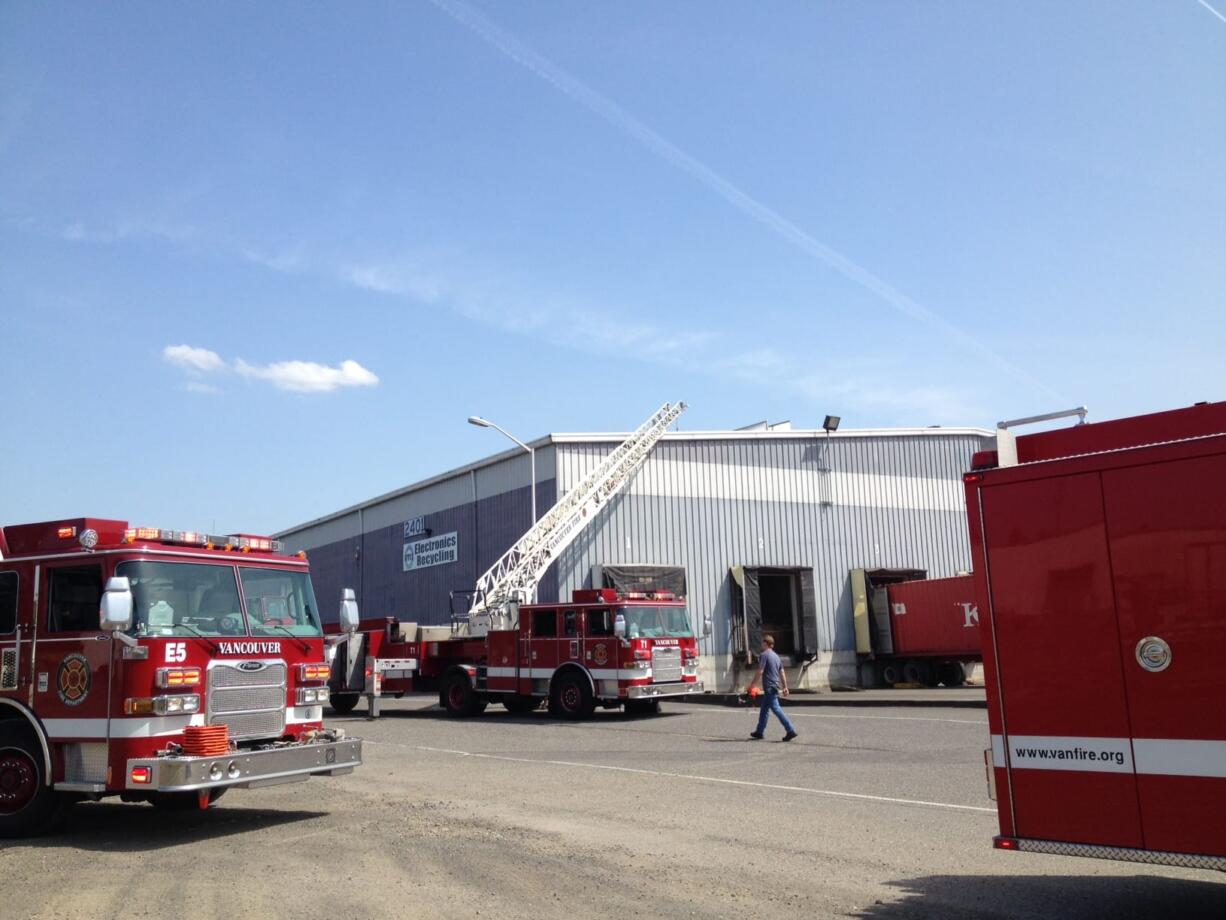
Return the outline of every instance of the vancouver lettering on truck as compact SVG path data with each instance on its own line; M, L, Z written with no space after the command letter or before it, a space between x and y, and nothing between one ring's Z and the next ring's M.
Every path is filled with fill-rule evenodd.
M124 521L80 518L0 528L0 837L37 833L51 825L65 802L114 796L170 809L208 807L230 788L250 788L348 773L361 763L361 741L325 728L321 718L330 666L305 556L286 556L271 538L246 535L213 536L191 532L131 527ZM341 602L341 621L353 627L359 618L350 591Z
M1226 870L1226 712L1218 703L1226 644L1226 403L1217 403L1086 425L1084 409L999 424L997 450L978 454L964 479L981 628L991 743L984 756L999 815L997 848ZM1078 414L1080 425L1015 437L1017 425Z

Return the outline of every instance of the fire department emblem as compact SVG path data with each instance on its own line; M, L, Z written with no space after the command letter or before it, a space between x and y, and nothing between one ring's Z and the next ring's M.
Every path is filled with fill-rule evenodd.
M604 643L596 644L593 650L593 659L595 664L600 665L606 664L608 660L608 648Z
M91 672L87 658L83 654L73 653L64 658L57 671L57 687L59 696L62 702L69 706L77 706L87 698L91 688Z

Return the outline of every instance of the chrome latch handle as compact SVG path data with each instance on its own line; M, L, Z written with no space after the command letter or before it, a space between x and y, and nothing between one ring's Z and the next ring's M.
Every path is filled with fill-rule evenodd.
M1169 644L1161 638L1156 636L1150 636L1142 639L1137 643L1135 653L1138 664L1144 669L1151 672L1160 672L1171 666L1172 654Z

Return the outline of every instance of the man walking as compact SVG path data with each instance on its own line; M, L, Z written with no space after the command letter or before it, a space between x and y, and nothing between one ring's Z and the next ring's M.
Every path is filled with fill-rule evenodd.
M798 736L792 724L785 714L779 701L780 694L786 697L789 693L781 660L773 648L774 642L773 636L764 634L760 654L760 668L747 689L749 693L760 683L763 691L757 728L749 738L762 741L771 711L775 713L785 730L784 742L790 742Z

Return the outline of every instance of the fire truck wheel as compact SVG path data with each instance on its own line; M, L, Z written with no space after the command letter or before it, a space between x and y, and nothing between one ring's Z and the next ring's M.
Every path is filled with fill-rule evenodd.
M571 671L562 675L555 681L550 698L550 713L571 720L580 720L588 718L594 710L594 700L587 679L581 674Z
M354 693L330 693L329 698L329 705L335 713L343 715L352 712L356 707L360 699L360 694Z
M45 782L43 755L40 748L21 727L0 723L0 838L26 836L45 832L53 827L60 812L61 799Z
M541 702L539 698L524 696L505 696L502 701L504 706L509 712L519 714L524 714L536 711L539 707Z
M149 800L155 808L166 811L184 812L198 809L201 803L198 792L172 792L170 793L152 793ZM211 807L215 803L226 793L225 787L212 789L209 793L207 807Z
M450 717L468 717L480 714L486 707L486 702L479 698L467 675L459 671L453 671L444 679L440 692L440 705Z

